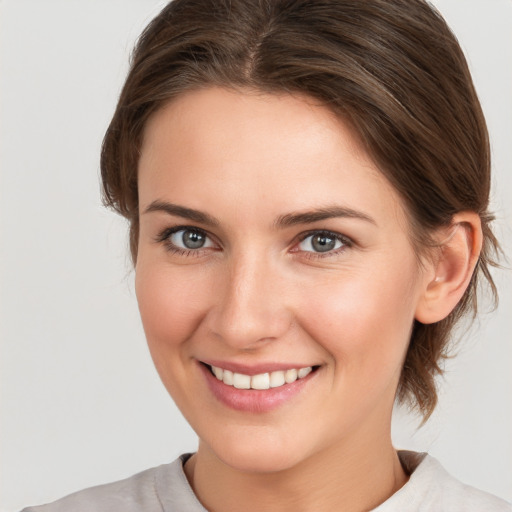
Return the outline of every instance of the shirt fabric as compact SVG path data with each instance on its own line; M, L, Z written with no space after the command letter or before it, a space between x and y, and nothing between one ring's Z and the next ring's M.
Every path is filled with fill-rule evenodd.
M152 468L120 481L94 487L77 492L50 504L26 508L21 512L190 512L208 512L201 504L190 486L182 467L191 454L184 454L172 463ZM512 512L512 505L492 495L464 484L448 474L437 460L427 454L408 451L398 451L403 468L411 475L408 482L386 501L373 510L373 512Z

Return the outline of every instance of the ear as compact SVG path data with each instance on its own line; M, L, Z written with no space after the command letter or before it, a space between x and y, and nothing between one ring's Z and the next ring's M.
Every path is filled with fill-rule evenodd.
M461 299L468 286L479 257L482 245L482 231L480 218L476 212L460 212L453 217L451 225L447 228L440 229L436 236L440 245L438 255L428 264L421 296L417 306L415 317L421 323L428 324L437 322L447 317Z

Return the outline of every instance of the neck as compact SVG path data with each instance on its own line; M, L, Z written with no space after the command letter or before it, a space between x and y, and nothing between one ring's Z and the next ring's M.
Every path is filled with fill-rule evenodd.
M381 438L370 444L366 438L362 444L352 438L349 446L331 446L328 451L318 453L301 462L300 465L276 472L263 473L243 472L224 464L206 445L200 444L198 452L186 463L185 472L196 494L207 509L213 512L233 512L242 510L249 512L265 510L271 512L329 512L333 511L358 512L373 509L388 498L404 485L408 478L401 465L396 452L392 446L389 435L386 442Z

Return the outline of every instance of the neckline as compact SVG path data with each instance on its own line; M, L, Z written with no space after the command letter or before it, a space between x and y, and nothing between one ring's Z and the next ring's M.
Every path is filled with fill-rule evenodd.
M425 466L424 462L426 462L430 459L435 460L426 453L403 450L397 450L398 457L403 468L409 478L407 482L391 496L372 511L377 512L385 512L388 506L393 504L397 500L401 500L404 495L409 495L411 489L415 484L416 480L421 477L421 471L420 466ZM179 486L182 491L181 505L191 512L207 512L207 509L203 506L194 492L189 482L185 473L184 466L194 453L186 453L181 455L175 462L174 487ZM169 480L161 489L166 489L169 484ZM170 506L170 508L164 507L164 510L175 510ZM165 500L161 500L163 505Z

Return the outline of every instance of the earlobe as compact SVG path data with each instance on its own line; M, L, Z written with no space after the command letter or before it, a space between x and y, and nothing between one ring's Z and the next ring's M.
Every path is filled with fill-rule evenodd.
M439 252L430 269L425 275L425 280L421 296L417 306L415 318L421 323L428 324L437 322L447 317L461 299L469 284L480 254L482 243L482 231L480 217L474 212L461 212L453 217L451 225L447 228L443 228L438 234L439 244Z

